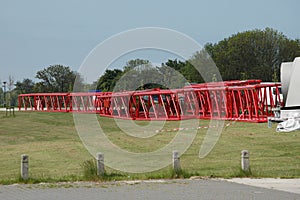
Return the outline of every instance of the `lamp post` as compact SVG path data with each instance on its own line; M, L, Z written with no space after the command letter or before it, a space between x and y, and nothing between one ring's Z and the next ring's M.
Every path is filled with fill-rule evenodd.
M3 84L3 93L4 97L3 95L4 103L4 107L6 107L6 83L8 82L4 81Z

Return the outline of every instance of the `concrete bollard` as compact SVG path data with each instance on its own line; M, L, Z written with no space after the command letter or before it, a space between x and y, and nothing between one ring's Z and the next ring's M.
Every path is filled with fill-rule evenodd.
M179 154L177 151L173 151L173 168L176 173L181 171L180 159Z
M249 156L250 158L249 154L249 151L247 150L242 150L241 153L241 167L244 172L249 172L250 170L250 161Z
M100 152L100 153L97 154L97 175L100 176L104 175L105 171L104 158L104 154Z
M22 154L21 157L21 177L23 180L27 180L29 177L28 173L29 167L29 156L25 154Z

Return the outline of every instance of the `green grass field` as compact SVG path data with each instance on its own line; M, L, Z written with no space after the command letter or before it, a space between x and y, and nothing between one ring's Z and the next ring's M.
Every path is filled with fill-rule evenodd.
M82 166L84 162L93 158L84 147L74 127L73 117L71 113L22 112L16 112L16 117L5 117L5 112L0 112L0 183L17 181L20 173L20 160L21 154L28 154L30 161L30 175L33 179L70 180L83 180L83 171ZM300 132L284 133L275 133L275 125L270 130L264 122L260 124L236 122L227 127L225 127L220 138L214 148L209 155L202 159L198 157L199 149L206 133L206 129L202 129L198 130L197 135L193 143L181 158L181 162L182 168L187 174L192 175L220 177L230 177L243 176L240 169L240 154L241 150L246 149L250 151L251 176L256 177L278 177L291 178L300 177ZM113 119L109 118L98 117L100 124L107 134L108 138L114 143L124 149L135 152L145 152L152 151L165 145L173 138L176 132L165 132L159 133L152 137L145 139L132 137L124 133L118 128ZM146 174L125 174L124 177L145 178L164 178L170 166L157 172ZM178 122L166 122L165 129L178 127ZM134 122L141 126L146 125L150 122L140 122ZM209 121L201 120L200 125L207 125ZM119 173L108 168L108 173Z

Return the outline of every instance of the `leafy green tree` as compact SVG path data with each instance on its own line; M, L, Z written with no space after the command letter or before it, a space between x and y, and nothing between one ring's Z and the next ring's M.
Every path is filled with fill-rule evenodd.
M162 66L167 66L177 71L180 71L185 67L186 63L182 61L176 59L174 60L170 60L170 58L167 62L162 64Z
M71 92L73 89L74 84L76 77L80 76L78 73L70 70L70 67L66 67L62 65L52 65L47 68L44 69L37 72L36 77L37 78L42 80L43 81L37 83L33 89L37 92ZM80 77L79 80L81 81L82 86L82 80ZM78 85L76 89L79 89Z
M179 72L180 68L184 67L185 63L181 62L182 61L178 62L177 60L171 61L173 60L169 60L165 63L162 63L161 67L159 67L157 68L159 72L162 75L160 75L163 80L163 86L165 86L161 88L175 89L178 88L182 88L185 84L187 82L185 77Z
M15 89L14 89L18 94L22 94L31 93L34 91L34 86L35 84L31 79L25 78L22 82L18 81L15 84Z
M112 90L118 91L127 90L130 88L135 88L134 84L141 79L140 75L140 71L138 68L142 66L148 65L151 63L147 60L137 59L133 60L131 60L126 63L126 66L123 67L123 70L117 69L107 69L103 75L99 78L96 84L96 89L104 91L114 91ZM122 82L117 82L121 79L122 77Z
M117 81L118 81L121 76L123 72L122 70L118 69L112 69L114 70L107 69L104 74L100 77L97 83L97 88L98 90L107 91L112 91L115 86Z
M201 49L201 50L197 52L187 61L187 66L186 64L187 71L185 76L189 76L192 77L188 79L192 80L189 82L196 83L222 81L220 74L216 67L214 62L211 57L205 49Z
M149 60L137 59L133 59L135 60L131 60L126 63L126 66L123 67L124 74L125 73L133 69L138 66L143 65L150 64L150 61Z
M270 28L267 28L263 30L258 30L258 29L235 34L215 44L209 43L205 45L205 49L209 53L220 70L223 80L228 80L245 78L252 79L261 79L264 81L271 81L279 77L280 77L280 66L282 62L291 61L296 57L300 55L300 45L299 40L293 40L289 39L282 33Z
M158 67L152 66L153 65L149 63L147 64L142 64L131 68L130 71L127 67L122 73L120 77L115 78L118 80L114 83L116 83L112 89L114 90L112 91L130 91L147 89L161 87L163 83L162 81L162 77L157 68Z
M11 91L10 92L10 97L11 97L10 101L12 106L13 106L17 105L18 97L19 94L25 94L32 93L34 92L34 88L35 84L31 79L25 78L27 79L23 79L23 81L18 81L14 84L15 88Z
M257 29L235 34L215 44L207 43L202 51L196 52L188 61L173 60L169 60L158 67L153 67L148 60L137 59L128 61L122 70L107 70L104 75L100 77L97 84L97 88L106 91L118 90L116 91L143 89L160 87L161 88L181 88L186 82L195 83L229 80L260 79L264 81L279 81L280 73L280 66L282 62L291 61L296 57L300 55L300 43L299 39L293 40L289 39L282 33L270 28L262 30ZM150 82L155 79L155 83Z
M173 78L173 74L169 74L170 72L170 70L166 70L169 72L163 72L166 81L173 82L174 80L175 79L179 78L179 75L182 75L180 83L177 87L174 88L179 88L178 86L183 84L181 83L184 82L197 82L200 80L196 80L199 78L199 72L187 61L181 61L176 59L174 60L169 60L165 63L162 64L162 68L161 70L163 71L165 67L169 67L175 70L179 73L178 75ZM181 80L183 77L185 80Z

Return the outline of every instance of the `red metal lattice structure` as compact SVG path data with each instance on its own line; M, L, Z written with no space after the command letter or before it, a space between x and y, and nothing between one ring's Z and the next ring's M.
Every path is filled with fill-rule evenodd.
M273 115L272 109L273 109L279 106L283 106L282 97L280 93L280 89L281 84L275 83L269 83L267 84L263 83L259 80L250 80L246 81L231 81L215 83L199 84L189 86L194 88L199 102L199 118L206 119L217 119L234 120L254 122L266 122L268 117Z
M272 109L283 105L282 98L280 94L280 84L276 83L271 83L265 84L258 80L249 80L245 81L230 81L198 84L194 84L180 89L168 90L155 89L138 91L114 92L93 92L71 93L45 93L23 94L19 95L19 109L34 111L63 112L98 113L102 116L136 120L178 120L194 118L207 119L214 119L235 120L253 122L266 122L268 116L273 116Z
M66 94L68 93L36 93L32 94L22 94L18 96L19 111L23 106L24 110L39 111L60 112L68 112L69 110L68 106L69 104L69 95Z

